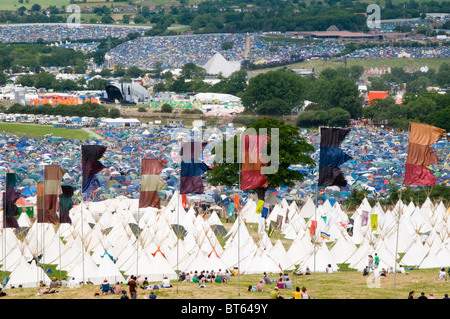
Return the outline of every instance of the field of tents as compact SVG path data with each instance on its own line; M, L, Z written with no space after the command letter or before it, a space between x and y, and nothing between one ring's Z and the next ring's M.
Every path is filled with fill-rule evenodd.
M6 274L10 280L2 285L7 289L14 287L37 287L41 280L49 285L52 276L59 276L63 271L67 278L75 278L77 282L86 281L99 285L105 277L110 282L127 282L128 276L138 274L154 282L160 282L165 275L173 280L177 278L177 271L228 270L238 267L240 274L260 276L263 272L271 273L288 272L309 267L313 273L323 274L329 263L336 272L342 267L361 273L367 264L367 255L376 253L381 257L380 268L399 270L399 265L421 269L432 269L450 266L450 251L448 247L450 227L449 210L442 202L433 203L428 199L421 207L399 202L389 209L383 208L378 204L372 207L366 199L353 213L344 212L338 203L331 205L329 200L317 206L310 198L299 208L294 200L290 204L284 199L271 206L270 213L265 220L256 211L256 201L250 197L239 211L240 218L231 218L226 228L217 211L205 216L196 213L193 207L183 207L181 196L177 193L159 210L152 208L138 208L138 200L122 197L95 202L85 202L72 208L70 212L72 223L56 225L44 223L37 223L24 212L19 217L20 233L9 227L1 230L1 248L2 279ZM52 264L53 274L45 271L48 266ZM351 233L348 227L349 219L353 220ZM315 220L314 230L310 227ZM36 266L36 259L41 266Z

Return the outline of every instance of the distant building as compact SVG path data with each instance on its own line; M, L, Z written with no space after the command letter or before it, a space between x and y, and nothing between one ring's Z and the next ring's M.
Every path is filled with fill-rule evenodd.
M104 125L110 127L133 127L138 126L140 125L140 121L136 119L121 118L117 118L115 119L104 119L100 122Z
M299 75L305 76L315 73L312 71L310 71L306 69L291 69L292 72Z
M363 33L359 32L339 31L298 31L298 35L303 36L303 38L312 39L326 39L346 41L369 41L367 40L375 41L379 41L384 39L383 34Z
M339 27L338 29L335 25L332 25L326 29L327 32L338 31L339 31Z
M241 63L238 61L227 61L218 51L206 64L202 66L205 70L207 74L217 75L221 73L225 77L229 77L232 73L241 69Z
M388 91L369 91L368 94L368 105L370 105L371 101L373 101L375 99L385 99L389 95Z

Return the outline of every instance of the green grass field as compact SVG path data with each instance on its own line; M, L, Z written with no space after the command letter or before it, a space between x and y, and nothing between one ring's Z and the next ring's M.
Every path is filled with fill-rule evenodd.
M19 0L0 0L0 10L14 10L14 11L23 6L29 10L34 4L39 4L42 8L46 8L49 6L55 6L59 9L63 5L67 7L70 3L70 0L29 0L28 3L24 0L23 3L19 3ZM105 5L109 7L113 6L113 7L129 5L129 1L119 1L93 0L87 0L86 2L80 1L76 1L75 5L76 4L82 7L94 7L101 6ZM158 5L171 4L177 1L171 0L135 0L134 3L139 5L150 4ZM189 3L192 4L201 2L201 0L190 0Z
M55 6L59 8L64 5L66 6L70 4L70 0L30 0L28 3L24 0L22 4L21 2L20 4L18 0L4 0L0 1L0 10L14 10L14 11L23 6L28 9L30 9L33 5L34 4L39 4L42 8L46 8L50 6Z
M53 136L58 137L76 139L85 140L90 138L88 133L80 129L79 130L59 128L55 128L52 126L37 125L29 124L7 123L0 123L0 129L1 131L5 130L6 131L14 134L30 136L30 137L43 136L47 134L53 134Z
M380 300L407 299L409 291L416 291L416 299L423 291L428 297L431 292L437 299L442 299L445 293L449 293L449 282L437 280L438 269L410 270L409 275L401 274L390 274L386 277L381 277L379 287L367 283L368 277L364 277L361 272L349 271L336 272L332 274L318 273L307 276L296 276L289 272L294 287L306 287L310 293L311 298L320 299L376 299ZM275 284L265 285L265 292L251 292L247 291L249 285L255 286L262 277L262 274L253 274L251 275L241 275L237 277L231 277L231 281L224 284L209 283L206 288L199 289L197 284L172 281L173 288L155 290L159 299L269 299L269 295ZM79 288L62 287L57 294L37 295L37 288L20 288L6 289L7 296L1 299L120 299L119 295L94 296L101 291L98 285L86 285ZM293 290L283 289L280 294L286 299L291 299ZM149 290L145 290L138 288L138 299L142 299L149 294ZM269 278L278 279L278 273L270 273ZM124 282L121 287L128 291L128 286ZM53 275L59 279L59 275L56 271Z

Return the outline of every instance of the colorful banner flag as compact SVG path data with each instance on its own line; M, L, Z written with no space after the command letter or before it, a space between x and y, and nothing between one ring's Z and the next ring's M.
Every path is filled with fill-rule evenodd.
M62 192L63 193L59 195L59 222L61 223L65 223L72 224L72 221L69 215L71 208L72 210L73 204L73 199L72 199L74 192L74 187L70 185L63 185L65 184L61 185Z
M270 204L267 202L265 202L261 212L261 217L263 218L267 218L267 217L269 213L269 208Z
M324 233L326 232L321 232L320 234L321 238L323 238L329 240L330 238L330 234Z
M354 222L355 221L351 218L349 218L349 221L346 226L347 234L348 232L349 236L353 236Z
M319 175L318 187L337 186L344 187L348 184L340 169L339 166L352 158L352 157L342 151L340 147L341 144L350 131L350 129L330 128L320 128L321 135L320 146Z
M234 203L237 210L239 210L239 205L240 207L239 200L239 196L240 195L236 194L234 196Z
M151 159L147 158L141 160L141 186L139 200L139 208L152 207L159 209L160 207L160 198L158 194L158 190L162 190L168 186L159 175L168 161L163 159Z
M187 198L185 194L182 194L181 196L182 202L182 206L185 210L187 206Z
M98 159L102 158L107 149L105 146L97 145L82 145L82 193L85 194L85 200L91 199L91 192L99 187L100 187L100 183L96 175L105 167Z
M317 221L313 220L311 220L310 233L312 237L315 236L315 232L317 225Z
M373 231L377 230L378 226L378 215L376 214L372 214L371 217L371 230Z
M266 147L267 143L270 139L270 137L262 135L244 135L242 139L242 155L241 178L241 190L260 188L258 187L265 187L269 184L265 175L261 173L261 167L268 165L261 162L262 150Z
M201 161L203 150L206 147L207 143L201 142L184 142L181 146L181 160L180 183L180 193L183 194L195 193L196 194L203 194L204 190L203 182L201 177L209 168L205 163Z
M235 203L233 202L232 201L229 205L227 215L228 219L229 218L233 217L235 209Z
M418 185L431 186L436 184L435 178L428 167L426 167L438 162L436 153L429 146L433 144L444 134L445 130L430 125L412 122L411 124L408 148L408 153L405 168L405 172L404 185Z
M262 200L258 200L257 204L256 211L257 214L261 214L264 204L264 201Z
M5 177L6 179L6 188L3 194L3 228L14 228L19 229L18 223L15 217L19 214L18 208L15 203L20 198L20 193L16 191L15 187L17 186L18 178L17 174L12 172L7 172Z
M42 218L42 222L44 222L56 224L58 221L57 210L58 212L59 195L62 194L61 184L61 180L66 171L66 170L57 165L46 165L44 168L44 209Z
M36 186L36 198L37 218L37 222L40 223L44 222L44 183L37 183Z
M366 226L368 222L368 220L369 212L365 210L362 211L361 222L361 226Z

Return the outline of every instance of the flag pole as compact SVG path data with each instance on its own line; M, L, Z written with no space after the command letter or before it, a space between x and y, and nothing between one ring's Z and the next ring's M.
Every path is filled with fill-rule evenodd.
M41 265L46 265L44 264L45 258L45 247L44 249L45 243L45 213L46 209L45 204L46 204L45 197L45 166L44 164L43 175L43 195L42 199L43 203L42 223L41 227L42 231L41 237L42 235L42 239L41 243L42 247L41 246L42 252L42 260ZM44 271L43 277L44 275L45 277L45 267L43 267ZM45 278L44 276L43 280Z
M315 199L315 206L314 217L316 224L316 226L314 230L313 241L313 252L314 260L313 264L314 270L314 280L313 284L314 298L315 300L316 290L316 238L317 224L318 226L317 219L317 215L318 195L318 179L316 184Z
M400 218L402 210L402 191L403 185L405 178L405 173L406 159L405 162L403 166L403 181L400 187L399 200L399 208L397 222L396 246L395 252L395 256L394 261L395 259L394 268L394 282L393 295L393 299L395 299L396 295L396 282L397 266L397 262L398 244L399 232ZM409 138L411 122L409 120L408 129L408 136Z
M181 174L182 158L181 154L182 150L182 143L179 142L181 141L176 141L179 145L180 162L179 181L178 179L177 194L176 202L177 208L176 206L177 212L177 223L178 227L177 229L179 230L179 199L181 195ZM179 232L178 230L177 232L177 248L176 253L177 257L177 265L176 270L179 271L179 243L180 245L179 238ZM177 274L177 284L176 291L178 295L179 289L179 283L178 272Z
M241 212L238 206L238 294L240 297L240 275L241 271L240 264L240 232L241 216ZM239 165L238 178L239 183L238 186L239 186L238 191L238 196L240 195L241 189L241 184L242 154L242 149L243 137L241 133L239 136L239 144L238 142L239 147L238 164Z
M6 201L6 191L2 191L2 201L3 211L2 230L2 265L4 269L3 274L4 272L4 278L6 278L6 230L5 226L6 212L6 206L4 205ZM5 190L6 188L6 177L5 179Z
M137 227L136 244L136 275L137 277L139 273L138 270L139 252L139 242L140 228L139 224L140 216L140 210L138 206L137 216L138 214Z
M313 245L313 254L314 258L313 265L314 272L313 283L313 290L314 294L313 295L313 299L315 299L316 293L316 237L317 219L317 215L318 195L318 191L319 175L319 171L317 171L317 177L315 195L315 206L314 217L316 224L316 226L314 230ZM321 134L321 128L319 125L319 138ZM320 145L319 146L319 153L320 151ZM320 143L320 139L319 142Z
M85 280L84 253L84 247L83 249L84 243L84 229L83 224L84 216L83 212L84 200L84 195L82 191L81 196L81 204L80 202L81 210L81 235L82 233L81 239L82 245L81 249L82 257L82 272L83 284L86 284Z

